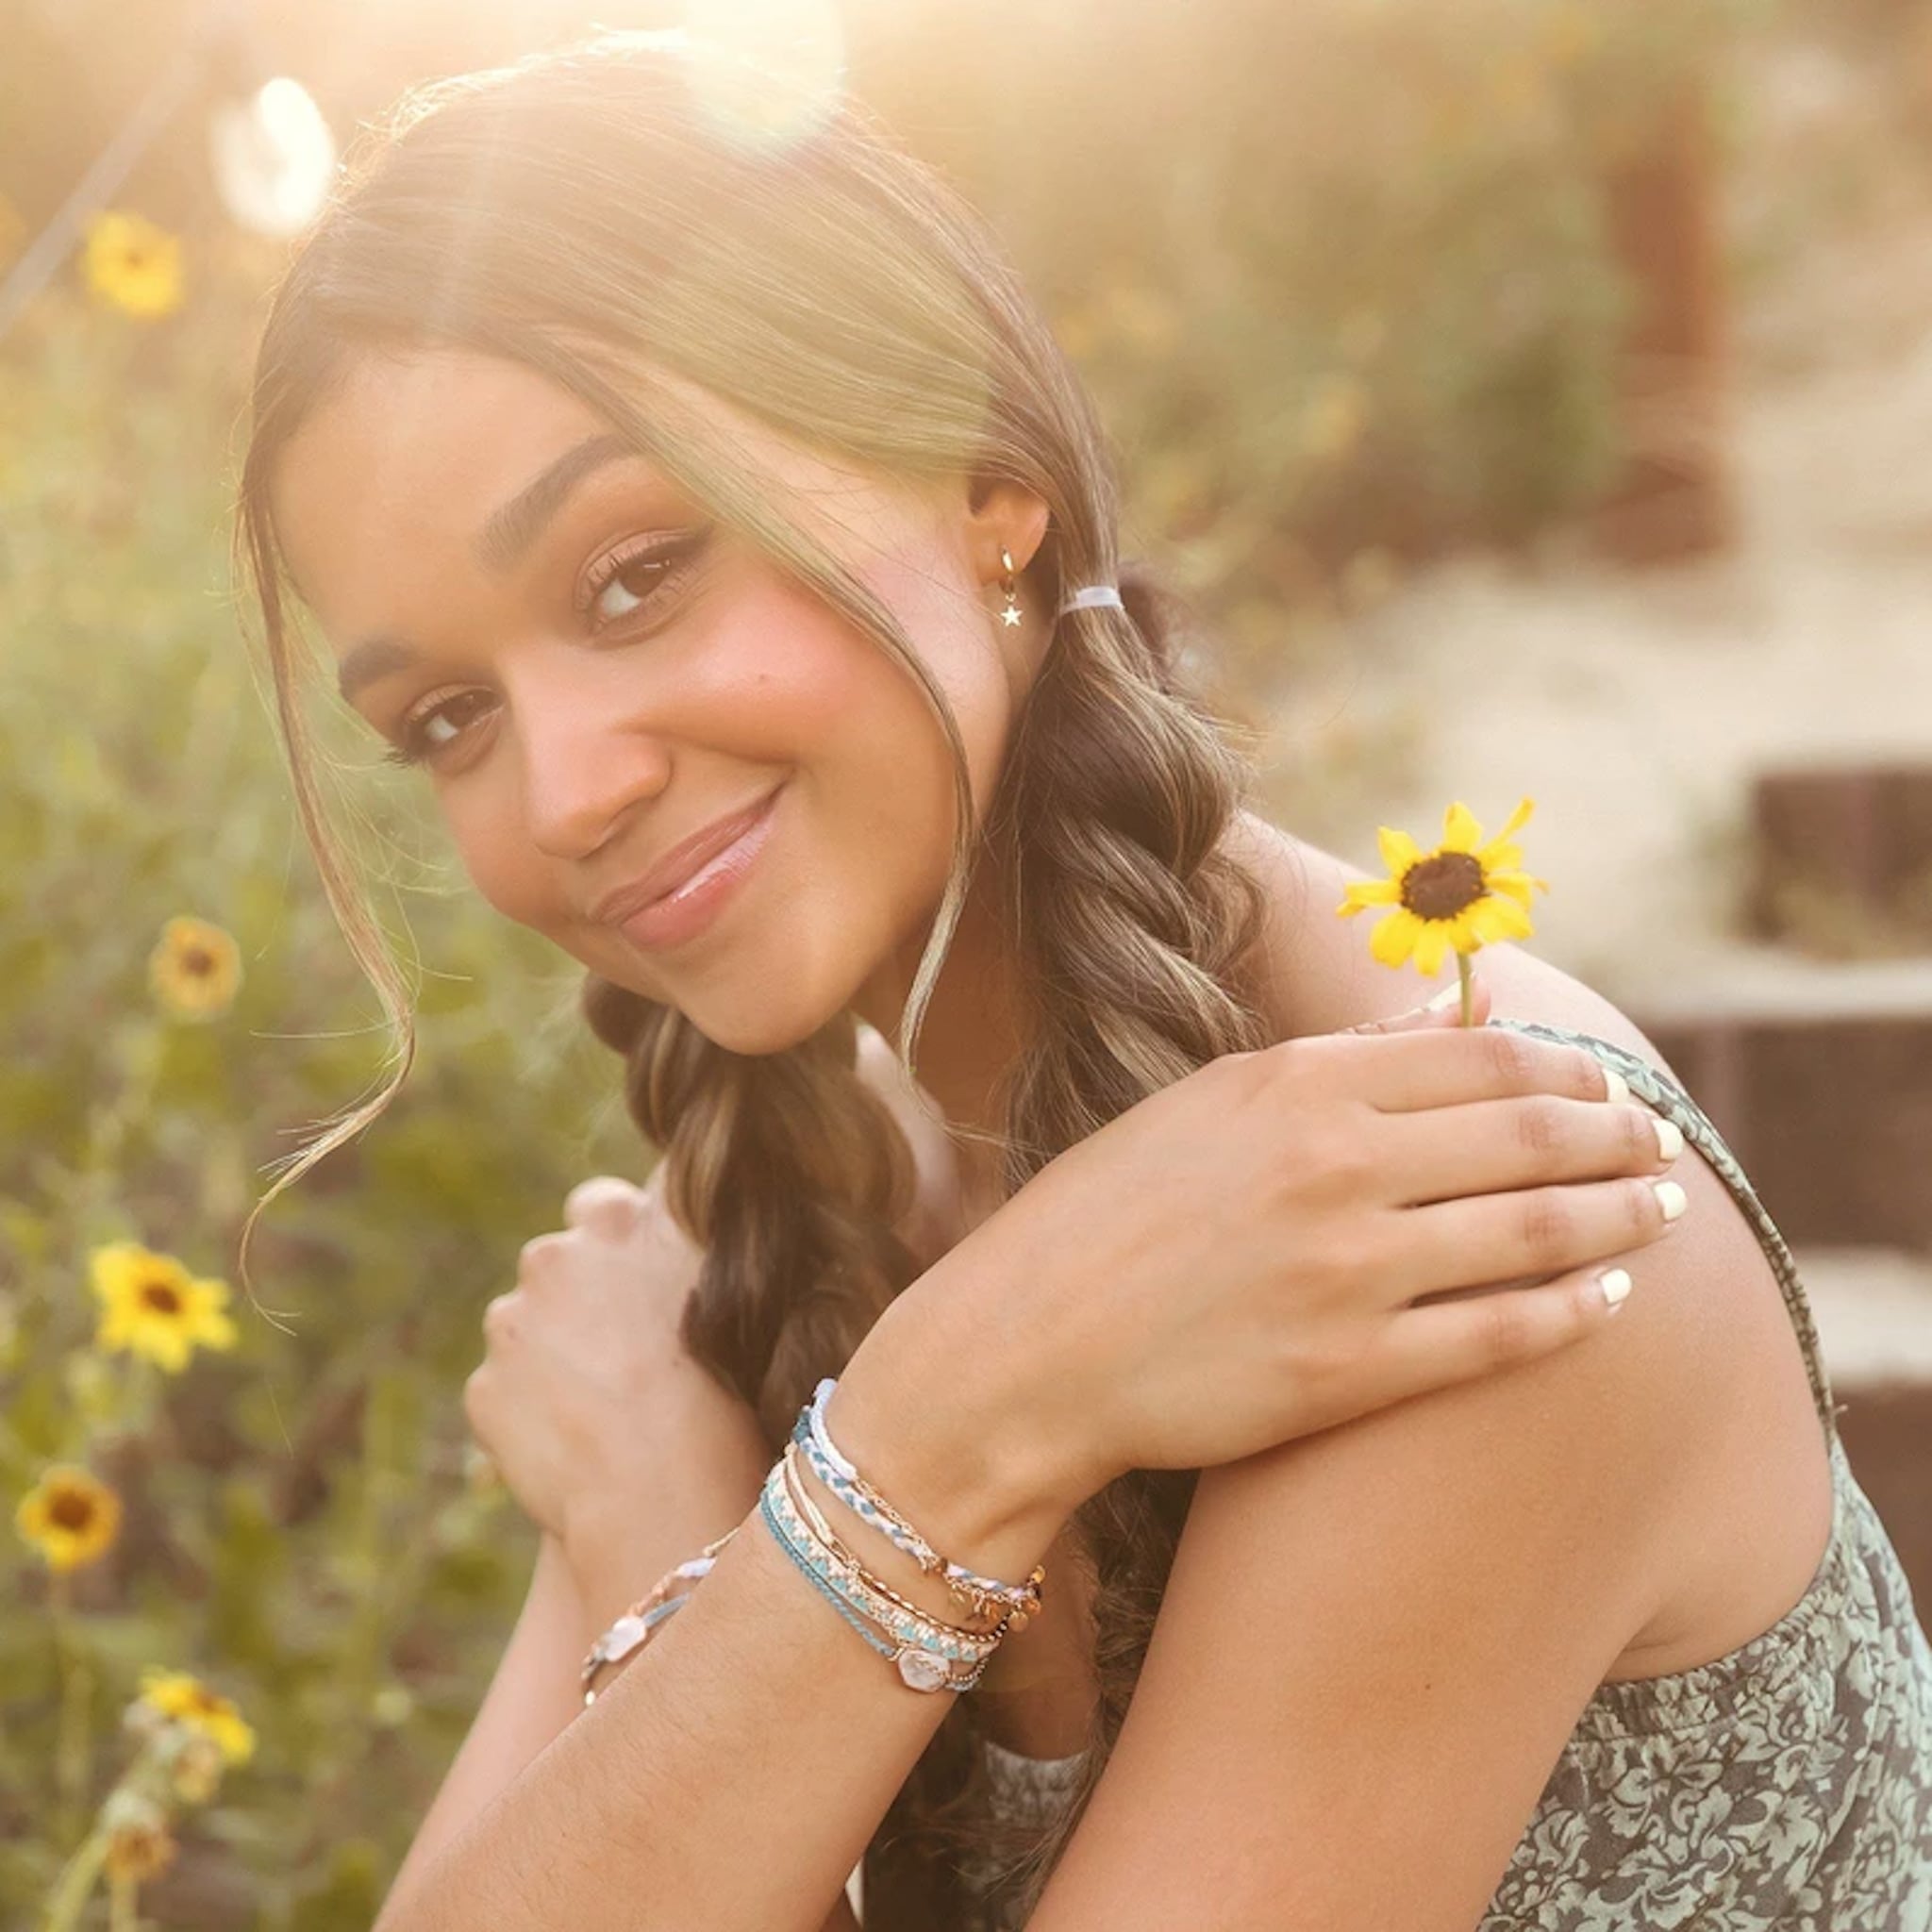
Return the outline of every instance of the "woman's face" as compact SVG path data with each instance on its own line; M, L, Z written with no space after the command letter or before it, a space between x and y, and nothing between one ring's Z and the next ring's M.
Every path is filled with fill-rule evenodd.
M744 1054L783 1050L850 1007L890 1036L947 876L953 817L951 763L939 725L908 675L843 618L614 441L585 404L525 366L461 350L363 358L346 388L316 409L285 449L274 473L274 516L291 576L328 641L348 700L399 753L421 760L471 877L491 904L608 979L675 1007L711 1040ZM1001 544L1023 569L1044 531L1045 507L1019 491L920 492L840 469L734 413L728 426L898 618L950 701L967 749L976 812L985 808L1048 627L1034 609L1017 628L998 619ZM769 798L769 813L682 909L632 910L672 846Z

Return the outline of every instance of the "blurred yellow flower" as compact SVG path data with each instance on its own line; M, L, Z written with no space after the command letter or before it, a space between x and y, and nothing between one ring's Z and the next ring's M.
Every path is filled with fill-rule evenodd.
M170 918L149 958L149 981L161 1005L177 1017L197 1020L214 1018L230 1007L242 978L239 948L231 935L218 925L186 915Z
M54 1572L66 1572L98 1559L114 1543L122 1520L122 1504L116 1491L81 1466L61 1463L50 1466L16 1507L15 1522L20 1534L37 1549Z
M189 1674L150 1666L142 1674L140 1702L149 1709L182 1724L219 1746L223 1760L233 1765L246 1762L255 1749L255 1734L231 1701Z
M125 1241L95 1249L91 1258L92 1289L103 1308L94 1341L104 1350L125 1350L154 1361L170 1374L181 1372L196 1345L223 1351L235 1345L238 1331L225 1311L229 1291L221 1280L193 1278L180 1261Z
M95 213L87 224L86 272L92 291L132 315L150 320L177 308L183 296L179 239L134 213L108 210Z
M1491 941L1526 938L1534 932L1526 910L1534 886L1548 891L1547 882L1521 871L1523 850L1508 841L1533 812L1533 801L1524 797L1500 834L1485 845L1479 823L1459 800L1447 808L1441 845L1425 855L1407 833L1386 826L1378 828L1381 856L1391 874L1387 879L1350 884L1337 916L1347 917L1373 907L1394 908L1371 935L1371 952L1377 961L1398 968L1412 958L1424 975L1434 976L1449 948L1466 956Z

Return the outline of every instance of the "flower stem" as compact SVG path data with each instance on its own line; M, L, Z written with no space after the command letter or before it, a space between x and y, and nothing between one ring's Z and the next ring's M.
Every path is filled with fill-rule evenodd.
M93 1676L71 1616L70 1578L64 1571L50 1575L48 1598L60 1685L55 1764L58 1804L57 1829L63 1838L77 1829L92 1773L91 1709Z
M1456 954L1460 992L1460 1024L1465 1027L1473 1026L1473 974L1469 955L1459 950Z
M64 1866L48 1901L42 1932L70 1932L76 1925L107 1855L108 1832L98 1824Z
M139 1932L139 1917L136 1901L137 1882L131 1877L109 1872L109 1932Z

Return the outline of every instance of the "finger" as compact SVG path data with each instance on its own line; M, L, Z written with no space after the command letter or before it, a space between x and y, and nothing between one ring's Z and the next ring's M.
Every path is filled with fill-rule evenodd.
M1340 1031L1345 1035L1377 1034L1443 1024L1461 1025L1460 983L1442 989L1429 1000L1403 1013L1364 1023ZM1483 1025L1491 1016L1491 997L1486 982L1473 973L1471 983L1471 1024Z
M1375 1273L1386 1272L1391 1295L1405 1301L1424 1292L1529 1278L1543 1279L1590 1266L1667 1237L1688 1200L1680 1184L1661 1176L1558 1184L1507 1192L1476 1195L1397 1210L1388 1252L1375 1257Z
M1595 1333L1613 1318L1633 1285L1629 1268L1597 1266L1560 1274L1539 1286L1497 1291L1469 1300L1438 1303L1397 1311L1371 1347L1363 1364L1363 1403L1354 1413L1544 1357Z
M493 1348L514 1340L518 1330L523 1304L519 1291L511 1290L494 1296L485 1306L480 1323L487 1345Z
M565 1224L616 1239L633 1231L642 1211L643 1191L626 1179L611 1175L594 1175L575 1185L564 1200Z
M1405 1113L1378 1114L1367 1124L1376 1173L1400 1192L1399 1205L1415 1206L1557 1182L1607 1179L1621 1175L1659 1176L1682 1152L1685 1138L1673 1122L1637 1103L1610 1104L1541 1093Z
M1307 1036L1282 1043L1316 1062L1332 1059L1335 1077L1349 1093L1386 1112L1399 1112L1541 1092L1585 1100L1629 1099L1629 1089L1590 1050L1498 1027L1424 1024L1374 1035Z

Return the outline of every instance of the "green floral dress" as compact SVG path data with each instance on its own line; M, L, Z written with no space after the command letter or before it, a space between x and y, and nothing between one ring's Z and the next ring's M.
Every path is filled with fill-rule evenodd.
M1893 1548L1846 1459L1810 1309L1789 1248L1713 1124L1667 1073L1610 1041L1541 1023L1492 1019L1489 1024L1587 1049L1621 1073L1638 1098L1676 1124L1729 1187L1771 1258L1800 1344L1833 1469L1834 1524L1828 1547L1803 1598L1774 1625L1724 1657L1668 1676L1603 1684L1582 1710L1476 1932L1932 1932L1932 1655ZM988 1744L1005 1803L1034 1814L1067 1788L1078 1758L1032 1761Z

